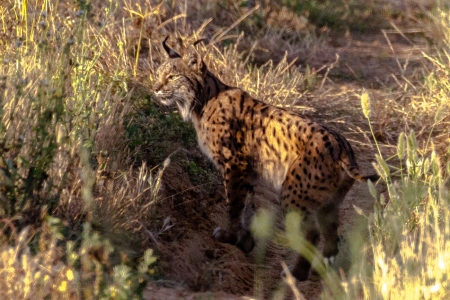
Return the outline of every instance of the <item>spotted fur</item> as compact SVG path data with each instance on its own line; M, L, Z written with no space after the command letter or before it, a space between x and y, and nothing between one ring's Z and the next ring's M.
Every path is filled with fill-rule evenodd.
M365 176L360 173L351 146L343 136L333 130L293 112L257 100L241 89L228 86L208 71L198 52L190 45L182 57L166 45L165 40L163 44L170 58L158 68L156 81L152 87L158 101L165 105L177 105L183 119L192 122L196 130L199 145L204 154L210 159L223 174L229 213L230 224L228 230L216 228L213 234L218 241L235 245L245 252L250 252L254 244L252 237L242 218L247 199L252 200L255 185L262 183L279 193L284 209L302 212L305 238L316 246L321 232L324 237L323 256L331 261L338 251L338 207L355 181L378 180L378 175ZM293 275L299 280L307 279L311 264L300 255L292 270ZM315 217L319 222L319 228L316 224Z

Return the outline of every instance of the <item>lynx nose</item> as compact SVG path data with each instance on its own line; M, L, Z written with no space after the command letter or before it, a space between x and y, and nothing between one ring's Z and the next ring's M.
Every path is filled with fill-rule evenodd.
M158 92L162 87L162 84L160 82L156 82L153 86L152 89L154 92Z

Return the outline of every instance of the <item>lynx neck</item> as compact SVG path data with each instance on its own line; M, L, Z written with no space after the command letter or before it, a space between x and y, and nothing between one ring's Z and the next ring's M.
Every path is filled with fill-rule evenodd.
M217 97L218 94L230 88L229 86L225 84L215 76L215 75L208 71L205 77L203 86L200 92L200 96L199 98L203 105L207 103L210 99Z

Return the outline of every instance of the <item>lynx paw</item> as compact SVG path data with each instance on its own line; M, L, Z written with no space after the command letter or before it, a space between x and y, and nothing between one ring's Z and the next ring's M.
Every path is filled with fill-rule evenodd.
M290 268L289 267L289 272L291 273L293 277L299 281L305 281L308 279L309 275L309 269L297 270ZM287 276L285 271L284 270L280 273L280 277L285 278Z
M303 257L299 257L295 265L294 266L289 268L290 272L294 278L295 277L298 281L304 281L308 279L310 273L311 265L308 260L307 260ZM282 278L286 276L283 269L283 271L281 274Z
M255 245L254 240L251 234L248 230L241 230L238 234L238 236L237 241L235 245L245 253L249 253L253 250L254 246Z
M222 243L226 243L234 245L240 249L245 253L251 252L254 247L254 240L251 234L248 230L240 230L237 234L233 234L228 231L218 227L213 231L213 237L218 241Z
M326 267L330 266L334 264L336 260L336 257L335 256L331 256L329 257L325 257L324 259L324 263Z
M233 241L231 241L230 235L228 231L223 229L219 227L218 227L214 229L213 233L213 237L219 242L223 243L227 243L234 244Z

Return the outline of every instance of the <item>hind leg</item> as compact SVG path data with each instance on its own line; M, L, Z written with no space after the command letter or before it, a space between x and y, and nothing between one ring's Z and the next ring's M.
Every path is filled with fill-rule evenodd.
M319 195L318 193L314 194L311 193L312 186L311 181L311 176L303 172L303 167L300 159L299 158L300 163L298 165L294 164L288 172L287 176L282 186L281 199L284 207L286 211L298 211L302 216L301 231L303 238L313 246L316 247L320 237L320 232L316 222L315 212L320 205L320 204L315 197ZM300 246L297 246L295 250L299 252L296 262L291 270L292 274L297 280L302 281L307 280L311 266L310 257L305 257L304 252L309 248L304 245Z
M332 202L321 207L317 212L317 217L319 224L321 232L324 238L324 245L322 253L326 263L333 263L334 259L338 252L338 246L339 238L338 234L339 218L339 208L338 203Z
M354 182L353 179L348 177L341 181L341 183L339 187L332 197L331 201L327 202L320 207L317 212L317 217L319 224L321 232L324 238L324 242L323 255L326 263L333 263L338 251L339 235L338 237L339 215L339 206L345 197Z
M330 198L331 200L324 203L317 211L317 218L319 222L320 230L324 239L323 256L326 264L330 264L334 263L335 258L339 250L338 246L339 242L338 228L339 224L339 206L342 202L355 181L353 178L347 176L341 180L339 187Z
M316 247L319 240L320 235L319 230L315 221L315 217L313 213L308 211L304 211L302 215L301 232L305 240L313 246ZM311 267L311 256L309 259L305 256L305 252L309 252L307 249L306 245L302 245L302 247L296 250L300 253L297 257L297 259L291 271L292 274L297 280L302 281L306 280L308 278Z
M249 253L254 248L254 240L248 228L248 222L244 222L243 218L245 215L246 203L252 202L254 194L253 186L250 182L249 177L249 173L246 168L241 165L231 165L225 168L225 185L227 200L229 219L229 226L228 231L219 227L214 230L213 235L216 240L223 243L227 243L235 245L245 253Z

